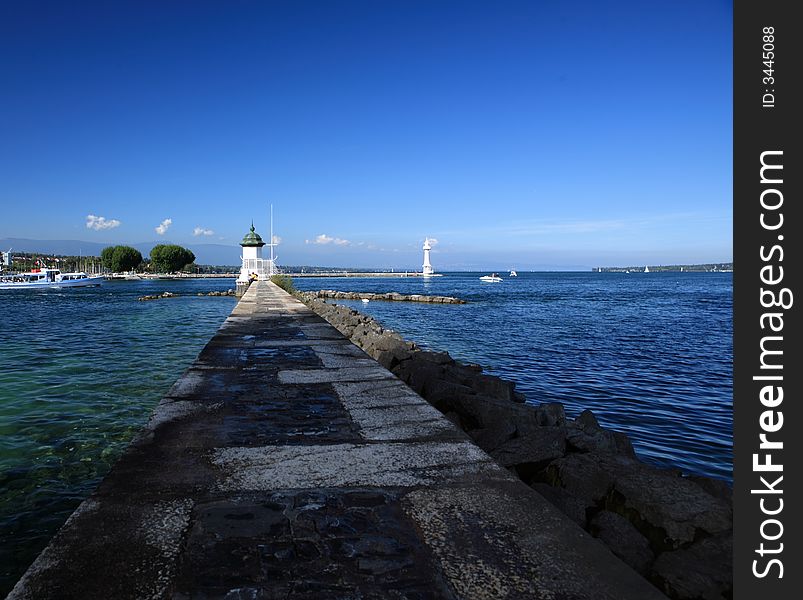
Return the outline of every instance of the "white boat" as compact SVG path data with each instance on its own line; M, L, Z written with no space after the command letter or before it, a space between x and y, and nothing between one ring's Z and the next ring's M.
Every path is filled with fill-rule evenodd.
M517 272L514 270L510 270L509 276L512 277L517 277Z
M491 275L482 276L479 278L481 281L488 282L501 282L502 278L497 275L496 273L492 273Z
M93 276L88 275L84 272L77 272L61 273L60 269L46 268L35 269L30 272L10 275L3 275L0 279L0 289L34 289L79 287L100 286L105 278L101 275Z
M647 273L649 273L650 272L648 266L645 266L644 272Z

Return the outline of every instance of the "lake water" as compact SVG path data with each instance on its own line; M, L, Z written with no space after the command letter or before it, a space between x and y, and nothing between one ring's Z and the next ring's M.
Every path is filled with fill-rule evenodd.
M100 287L64 290L0 290L3 317L0 332L0 598L4 596L69 515L96 486L148 418L150 411L205 345L235 305L234 297L197 297L195 293L233 288L233 280L109 282ZM180 293L180 297L139 303L136 297L165 291Z
M728 273L521 273L496 285L479 282L479 273L456 273L430 279L296 278L297 288L454 295L470 301L464 305L344 301L426 348L449 351L456 359L483 365L487 371L515 381L530 403L561 401L572 416L589 407L604 425L627 432L643 460L731 481L732 452L732 276ZM236 300L229 297L198 297L196 293L233 288L233 280L108 282L99 289L0 292L4 317L0 335L0 594L6 594L56 530L105 475L165 392L192 361L231 311ZM138 303L137 297L166 291L182 294L176 298Z

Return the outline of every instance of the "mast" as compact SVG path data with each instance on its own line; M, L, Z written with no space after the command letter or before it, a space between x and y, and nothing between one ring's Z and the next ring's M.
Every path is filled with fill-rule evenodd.
M269 275L272 276L276 273L275 262L277 258L274 250L275 244L273 218L273 206L271 202L270 207L270 242L271 243L267 244L270 248L269 269Z

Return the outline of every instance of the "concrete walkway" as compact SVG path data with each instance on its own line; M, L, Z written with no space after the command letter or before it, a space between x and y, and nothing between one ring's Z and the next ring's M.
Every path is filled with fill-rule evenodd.
M150 421L89 500L80 506L13 590L9 598L77 598L86 599L165 598L296 599L440 598L491 599L511 598L645 600L664 597L605 548L496 463L434 409L305 306L268 281L253 284L213 339L160 403Z

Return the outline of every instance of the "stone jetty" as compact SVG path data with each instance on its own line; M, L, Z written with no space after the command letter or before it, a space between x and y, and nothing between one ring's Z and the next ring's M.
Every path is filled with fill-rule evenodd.
M494 459L562 511L568 518L607 545L612 552L671 597L684 600L732 598L732 491L725 482L703 477L685 476L677 469L660 469L639 461L626 434L602 428L591 411L584 411L574 419L567 418L562 403L524 404L526 398L514 389L516 384L482 372L481 366L461 364L446 353L422 351L414 344L355 310L300 293L306 303L441 412Z
M305 293L305 298L336 299L361 300L396 301L417 302L441 304L465 304L465 301L454 297L425 295L416 294L408 295L395 292L381 293L353 292L329 290L321 290L316 292L309 292Z
M90 498L78 508L10 593L10 599L247 598L283 599L392 598L496 599L501 598L647 600L665 597L610 550L477 445L448 419L314 312L269 281L254 282L217 333L156 408L150 420Z

